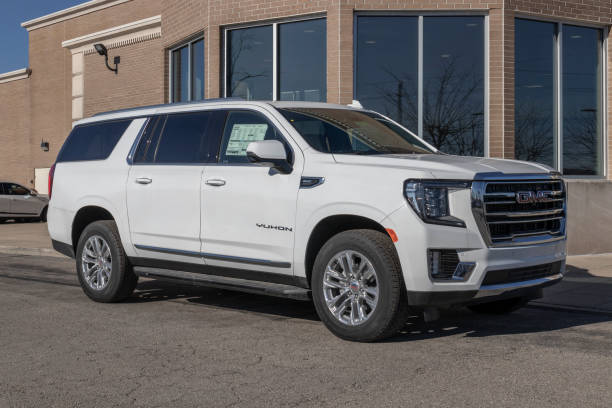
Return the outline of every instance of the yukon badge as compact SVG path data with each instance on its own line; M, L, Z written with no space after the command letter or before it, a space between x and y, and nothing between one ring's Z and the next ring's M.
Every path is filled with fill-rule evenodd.
M273 229L279 231L287 231L291 232L292 231L292 227L278 226L266 224L256 223L256 226L260 228L271 229Z

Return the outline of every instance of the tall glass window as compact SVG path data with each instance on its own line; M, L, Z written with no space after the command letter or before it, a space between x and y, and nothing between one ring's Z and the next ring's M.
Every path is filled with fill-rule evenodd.
M600 29L522 19L515 19L515 155L519 159L544 163L568 175L599 175L603 174L602 98L602 33Z
M601 173L602 159L601 136L602 132L601 107L601 64L601 55L602 51L601 40L601 30L597 29L564 25L563 32L562 53L563 57L562 72L563 100L563 173L569 175L596 175Z
M280 24L278 28L279 87L279 100L326 101L326 22L323 18L292 23Z
M393 118L414 132L418 130L418 17L394 16L357 16L356 71L355 91L356 99L364 106Z
M484 75L485 65L484 16L374 16L362 15L357 17L355 55L355 97L363 106L383 113L398 121L442 151L452 154L484 156L485 134Z
M248 100L258 99L263 100L272 100L273 86L273 35L272 26L262 26L229 31L227 41L228 64L227 69L228 82L227 96L241 97Z
M555 167L555 110L554 67L556 28L555 23L518 19L515 24L515 155L516 159L543 163Z
M225 95L241 97L248 100L293 100L326 101L326 19L311 19L295 22L277 23L253 27L226 30L226 76Z
M200 100L204 99L204 39L197 39L174 49L170 50L170 71L171 75L170 94L170 102L180 102Z
M457 17L445 17L424 17L423 38L423 122L422 126L424 139L442 151L456 155L484 156L484 18L475 16Z

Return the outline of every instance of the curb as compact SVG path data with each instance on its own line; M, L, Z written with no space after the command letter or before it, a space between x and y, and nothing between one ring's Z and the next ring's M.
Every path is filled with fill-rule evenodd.
M52 249L48 248L27 248L8 246L0 246L0 254L15 255L38 256L52 257L63 258L69 258Z

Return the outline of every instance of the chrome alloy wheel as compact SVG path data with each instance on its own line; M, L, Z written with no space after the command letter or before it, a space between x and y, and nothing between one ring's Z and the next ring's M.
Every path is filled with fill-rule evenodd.
M110 249L104 238L98 235L95 235L88 238L83 248L81 268L83 276L89 287L95 290L102 290L108 285L112 271L112 258Z
M356 326L362 324L372 315L377 305L379 289L377 275L372 263L362 254L356 251L346 250L335 255L327 265L323 279L323 289L325 301L329 310L336 319L345 325Z

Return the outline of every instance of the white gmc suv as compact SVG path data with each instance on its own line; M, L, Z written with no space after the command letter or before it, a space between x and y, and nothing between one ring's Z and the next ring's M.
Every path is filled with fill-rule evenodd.
M48 226L55 250L75 258L82 289L93 301L117 302L131 295L140 276L299 299L312 299L322 321L335 334L347 340L374 341L394 334L406 321L408 308L424 311L426 319L434 319L440 306L463 305L481 313L508 313L540 295L543 287L559 281L564 274L566 253L566 200L563 180L548 167L525 162L444 155L394 121L375 112L346 106L303 102L252 102L224 99L193 103L156 106L104 113L77 122L59 154L50 176Z

